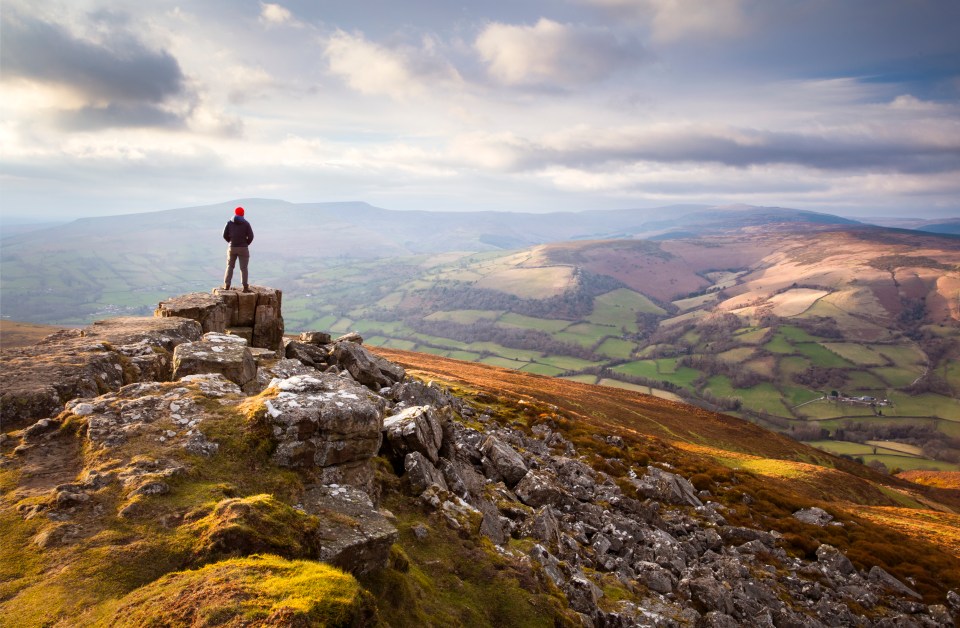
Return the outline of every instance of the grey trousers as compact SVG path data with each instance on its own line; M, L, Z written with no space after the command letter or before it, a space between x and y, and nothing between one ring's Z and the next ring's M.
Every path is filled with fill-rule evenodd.
M229 247L228 251L226 272L224 278L224 286L231 286L235 265L238 259L241 273L242 285L247 287L248 283L248 274L249 252L248 247Z

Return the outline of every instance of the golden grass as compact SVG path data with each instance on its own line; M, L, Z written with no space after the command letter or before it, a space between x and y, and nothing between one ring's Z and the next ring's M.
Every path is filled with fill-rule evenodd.
M510 268L488 275L476 282L476 287L500 291L523 298L542 299L561 294L573 286L573 268L565 266L553 266L536 268Z
M197 570L172 573L126 596L117 606L113 615L104 625L116 626L173 625L251 625L266 626L315 625L370 625L376 614L372 596L363 590L352 576L328 565L311 561L291 561L270 555L254 555L249 557L228 560L208 565Z
M945 489L956 489L960 490L960 471L939 471L916 470L901 472L896 476L917 484Z
M790 290L772 297L767 301L773 305L773 313L781 317L789 317L798 315L804 312L808 309L819 299L829 294L828 291L799 288Z
M898 531L907 537L931 543L960 558L960 515L956 514L910 508L871 506L851 506L849 510L871 521Z

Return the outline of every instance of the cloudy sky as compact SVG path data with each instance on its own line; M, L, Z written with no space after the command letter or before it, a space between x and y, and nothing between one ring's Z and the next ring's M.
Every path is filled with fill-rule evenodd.
M663 206L678 203L743 203L787 206L854 215L960 216L960 3L956 0L659 0L282 0L277 3L243 0L2 0L1 197L3 214L49 218L139 212L261 196L300 202L361 200L392 209L540 211Z

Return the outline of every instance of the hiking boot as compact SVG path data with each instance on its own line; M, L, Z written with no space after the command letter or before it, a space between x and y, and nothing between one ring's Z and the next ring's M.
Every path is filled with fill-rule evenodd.
M231 288L229 284L227 284L222 287L222 290L230 290Z
M248 285L244 285L242 290L245 294L246 293L252 292L251 291Z

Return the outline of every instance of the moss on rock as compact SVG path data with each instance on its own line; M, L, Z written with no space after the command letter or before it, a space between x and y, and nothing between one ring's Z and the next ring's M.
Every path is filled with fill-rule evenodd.
M190 525L190 531L197 539L195 555L198 562L204 562L211 558L229 556L241 556L256 553L270 553L290 557L317 557L319 550L316 533L319 526L318 518L301 512L269 495L261 494L242 498L231 498L220 501L209 515Z
M379 623L371 595L362 589L352 576L327 565L309 561L291 561L272 555L255 555L249 557L225 560L194 570L171 573L125 596L104 624L117 627L134 626L371 626Z

